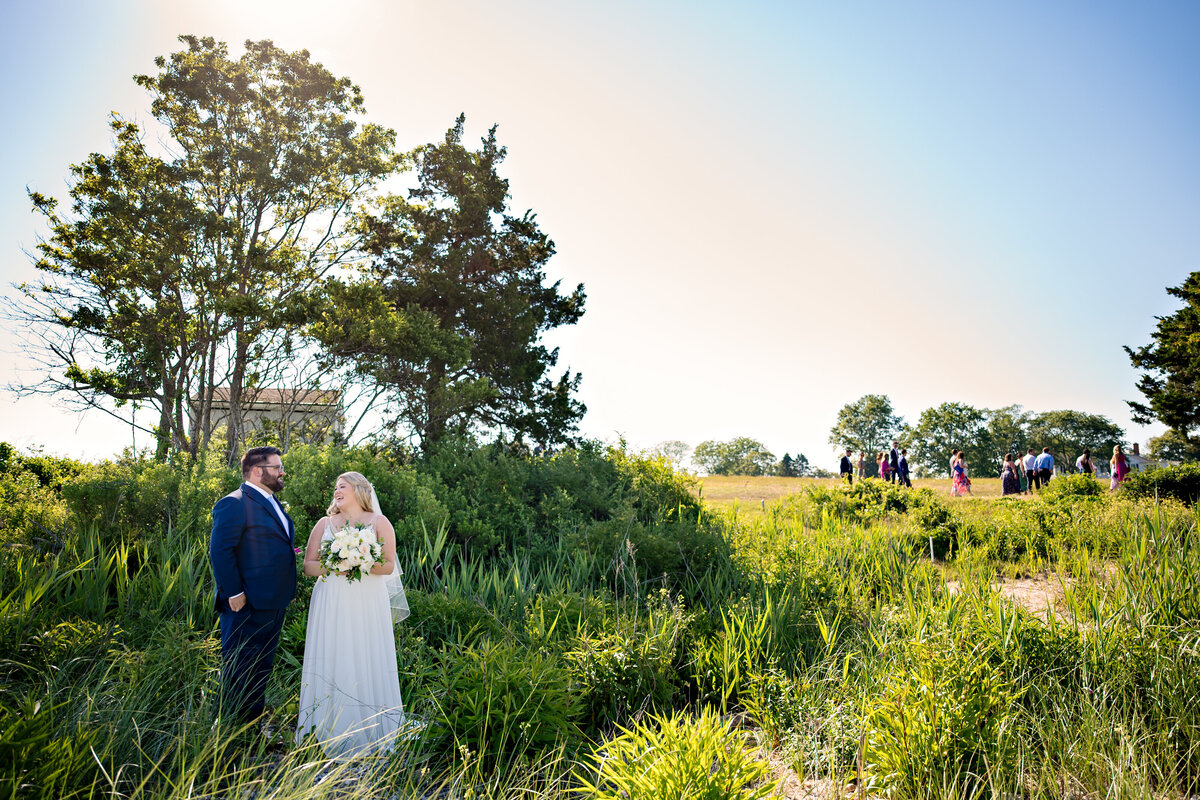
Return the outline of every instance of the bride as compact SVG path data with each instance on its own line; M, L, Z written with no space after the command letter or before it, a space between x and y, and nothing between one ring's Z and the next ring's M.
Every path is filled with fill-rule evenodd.
M400 694L393 623L408 615L397 567L395 533L392 524L381 513L373 487L361 473L347 472L338 477L328 515L316 523L309 537L303 563L305 575L318 578L311 596L302 671L297 744L313 733L329 756L342 758L389 750L406 723ZM347 524L370 525L383 545L384 564L376 564L359 581L349 581L344 573L331 573L320 562L321 543Z

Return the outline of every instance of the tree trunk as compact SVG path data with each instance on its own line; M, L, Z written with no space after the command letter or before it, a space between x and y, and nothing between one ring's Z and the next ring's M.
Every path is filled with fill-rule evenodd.
M240 458L239 454L244 438L244 420L241 401L250 340L244 333L244 322L239 319L236 328L234 361L229 390L229 410L227 430L227 462L231 467L236 466Z

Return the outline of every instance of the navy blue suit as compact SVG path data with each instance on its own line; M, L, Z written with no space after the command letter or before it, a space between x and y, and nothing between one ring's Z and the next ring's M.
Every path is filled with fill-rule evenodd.
M215 609L219 612L222 637L222 662L221 693L223 713L232 713L245 722L257 718L265 710L265 693L287 606L294 596L297 579L293 546L294 525L284 512L285 526L274 506L275 501L244 483L240 488L219 500L213 510L210 543L210 559L216 583ZM228 599L245 593L246 605L237 613L230 608Z

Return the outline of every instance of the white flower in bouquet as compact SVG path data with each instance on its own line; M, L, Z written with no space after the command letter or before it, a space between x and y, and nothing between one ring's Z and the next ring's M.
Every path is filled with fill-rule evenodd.
M360 580L364 574L368 574L374 565L384 563L382 543L378 539L372 527L358 523L349 523L334 532L333 538L322 542L320 553L320 561L323 567L333 572L345 572L349 581Z

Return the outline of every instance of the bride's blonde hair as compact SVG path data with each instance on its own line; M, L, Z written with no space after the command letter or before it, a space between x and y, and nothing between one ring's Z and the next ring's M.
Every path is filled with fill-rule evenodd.
M366 477L358 472L351 471L338 475L338 480L345 479L352 489L360 507L365 511L373 511L372 498L372 485ZM341 509L334 500L326 511L327 516L341 513Z

